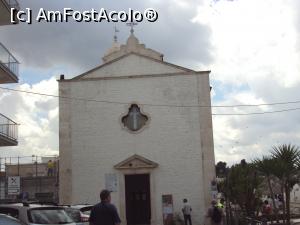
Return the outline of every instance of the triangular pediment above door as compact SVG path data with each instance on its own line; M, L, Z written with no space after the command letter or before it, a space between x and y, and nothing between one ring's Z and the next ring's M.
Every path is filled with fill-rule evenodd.
M119 169L131 169L148 168L154 168L158 167L158 164L146 158L136 154L128 158L115 165L114 168Z

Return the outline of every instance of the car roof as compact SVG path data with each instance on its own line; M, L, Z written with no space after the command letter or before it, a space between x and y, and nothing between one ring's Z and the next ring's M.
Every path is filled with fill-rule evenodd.
M23 222L28 223L28 218L27 214L29 210L42 209L42 208L61 209L63 210L64 208L60 206L49 205L35 204L25 204L25 207L23 203L14 203L10 204L0 204L0 211L2 207L3 208L17 210L18 212L18 218Z
M90 205L86 204L86 205L81 204L79 205L59 205L67 208L79 209L78 210L86 208L92 208L93 206L94 205Z
M77 204L79 205L72 205L69 207L75 208L79 208L77 209L88 207L93 207L93 205L85 204L87 205L81 204Z
M46 207L59 208L64 208L60 206L39 204L33 203L35 204L25 204L25 205L22 203L13 203L11 204L0 204L0 207L11 208L18 209L22 209L20 208L25 209L23 208L27 209L38 208Z

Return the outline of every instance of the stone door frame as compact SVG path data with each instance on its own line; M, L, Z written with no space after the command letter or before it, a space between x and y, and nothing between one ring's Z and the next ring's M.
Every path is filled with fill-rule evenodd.
M125 179L125 175L126 175L149 174L150 188L150 194L151 216L151 224L149 225L155 225L156 223L156 212L155 208L156 204L155 199L155 188L154 169L159 166L158 165L158 164L141 156L137 155L133 155L127 159L117 164L114 168L118 170L119 170L119 196L120 202L119 200L120 208L120 217L123 218L122 224L127 224L126 217L126 200Z

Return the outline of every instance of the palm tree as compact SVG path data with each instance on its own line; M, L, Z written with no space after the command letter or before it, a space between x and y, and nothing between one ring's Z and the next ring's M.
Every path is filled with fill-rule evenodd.
M226 180L226 195L231 202L239 203L238 204L247 216L253 216L254 212L256 211L259 204L259 200L261 196L259 191L257 191L259 186L261 183L262 179L256 175L256 172L254 168L253 164L249 164L242 160L241 163L232 166Z
M283 144L283 145L273 147L273 151L271 153L274 159L276 159L276 165L277 169L275 174L282 182L282 188L285 192L286 199L285 204L286 214L287 220L287 224L290 225L290 192L292 188L296 181L299 170L300 152L300 148L294 145L287 145Z
M264 155L262 159L257 159L253 160L253 164L254 164L257 171L263 175L264 175L267 180L267 182L271 197L274 208L274 210L276 217L277 222L278 220L278 211L277 207L275 203L274 192L271 184L271 180L272 176L274 179L274 175L272 174L277 173L273 170L276 170L276 159L269 157L265 156Z

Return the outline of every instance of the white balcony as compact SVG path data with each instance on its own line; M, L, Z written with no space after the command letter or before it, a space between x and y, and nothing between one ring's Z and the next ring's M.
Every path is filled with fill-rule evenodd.
M16 146L18 143L18 124L12 120L0 113L0 147L3 146Z
M19 5L17 1L15 0L0 0L0 25L7 25L11 24L11 12L10 14L11 8L17 8L15 9L19 10Z
M0 43L0 84L3 83L17 83L18 81L19 63L15 57L8 51L4 45Z

